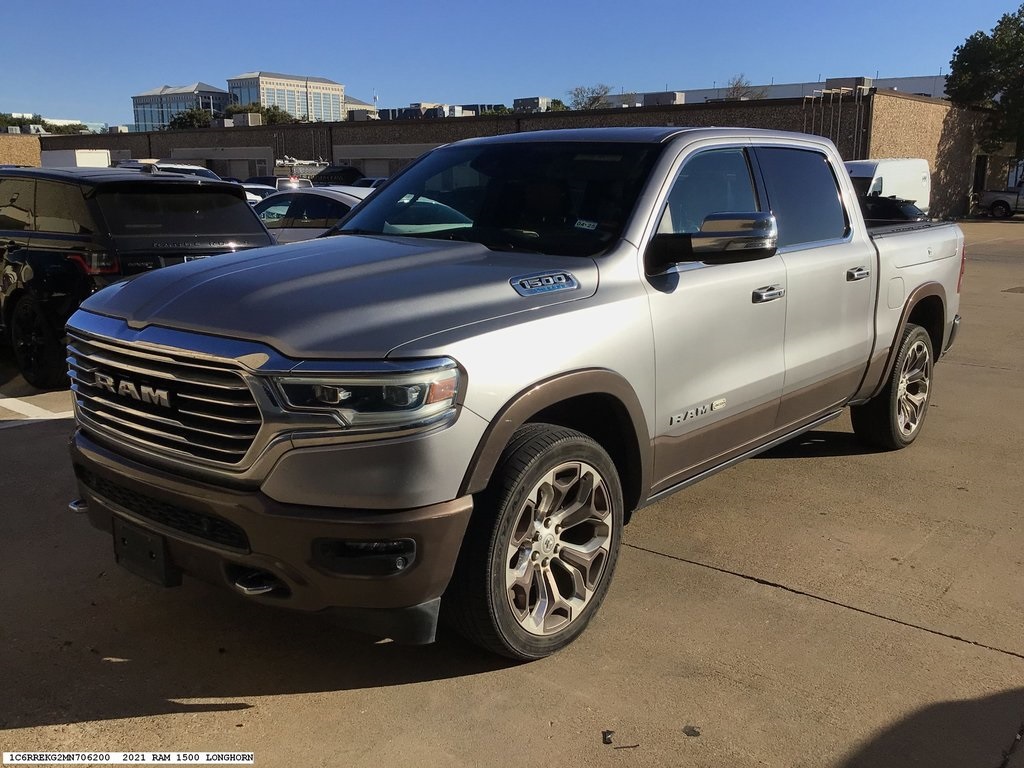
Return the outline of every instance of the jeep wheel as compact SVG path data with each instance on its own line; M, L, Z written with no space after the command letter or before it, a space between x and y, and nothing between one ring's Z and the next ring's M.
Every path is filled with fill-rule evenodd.
M1009 205L1003 201L997 201L991 205L990 210L991 216L998 219L1007 218L1012 214Z
M53 389L67 386L67 371L65 346L37 301L31 296L23 296L16 305L12 315L10 331L15 362L20 373L29 384L40 389Z
M902 449L913 442L919 434L928 410L930 400L933 357L931 338L921 326L909 325L905 329L892 372L886 386L880 394L865 404L851 408L851 418L855 434L868 444L888 450Z
M584 629L603 601L615 567L623 524L622 492L616 469L606 452L592 439L574 430L546 425L528 425L517 432L502 455L490 488L479 497L451 584L445 598L445 612L460 633L472 641L499 654L522 660L542 658L570 644Z

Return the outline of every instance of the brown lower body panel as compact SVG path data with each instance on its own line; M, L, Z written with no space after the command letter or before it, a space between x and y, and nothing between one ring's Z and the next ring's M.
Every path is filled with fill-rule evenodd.
M81 496L87 503L87 515L94 526L109 533L113 531L115 518L162 538L172 567L192 576L243 593L236 585L241 573L264 572L281 587L263 594L248 594L248 600L309 611L332 608L353 609L353 616L391 611L397 620L425 605L436 623L437 604L451 577L472 508L471 496L423 508L382 512L347 509L308 508L281 504L255 490L245 491L204 484L147 467L114 454L78 430L69 444ZM367 553L350 553L350 544L402 542L403 550L387 562L393 572L381 574L351 572L352 568L365 570L366 561L356 562ZM394 566L396 556L402 558L401 569ZM350 563L344 555L354 554Z

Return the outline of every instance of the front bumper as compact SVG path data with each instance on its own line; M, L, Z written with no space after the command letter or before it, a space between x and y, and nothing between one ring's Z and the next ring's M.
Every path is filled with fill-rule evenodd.
M386 511L297 506L279 503L259 491L240 491L197 482L131 461L104 448L78 429L71 439L70 450L81 497L92 525L112 534L116 518L163 538L171 568L227 588L257 602L310 611L337 609L350 616L357 629L413 642L432 641L440 598L450 580L472 508L471 496L419 508ZM395 557L352 552L349 543L403 542L402 561L397 567ZM249 589L256 581L272 589ZM253 574L265 574L253 582Z

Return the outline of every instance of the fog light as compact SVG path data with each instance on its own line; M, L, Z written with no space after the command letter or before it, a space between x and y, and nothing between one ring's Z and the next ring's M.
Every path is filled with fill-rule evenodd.
M313 562L318 566L335 574L363 576L387 576L406 570L414 563L416 555L416 545L413 539L400 539L370 540L320 539L314 540L312 549Z

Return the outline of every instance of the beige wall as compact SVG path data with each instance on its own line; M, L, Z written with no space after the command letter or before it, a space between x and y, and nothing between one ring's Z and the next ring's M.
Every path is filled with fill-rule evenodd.
M23 165L39 167L41 163L40 156L41 147L39 137L32 135L0 134L0 165Z
M879 92L874 98L869 154L870 158L907 157L920 157L927 160L932 173L931 214L939 216L961 216L968 212L968 199L973 183L975 160L979 152L976 139L986 117L986 112L957 108L947 102L907 95ZM989 160L989 186L993 179L1004 178L1009 158L992 156Z

